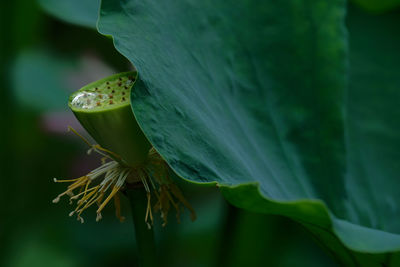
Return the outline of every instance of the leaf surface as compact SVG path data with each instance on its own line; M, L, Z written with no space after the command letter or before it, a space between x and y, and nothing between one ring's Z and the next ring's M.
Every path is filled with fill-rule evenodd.
M398 258L384 253L400 250L399 196L396 192L399 169L398 165L400 142L398 135L400 118L395 108L400 99L398 77L382 68L381 64L399 67L395 57L378 61L367 58L373 54L378 58L382 51L378 42L368 50L363 47L362 21L370 19L362 13L353 15L361 21L349 19L351 44L350 56L345 25L346 1L180 1L125 1L104 0L102 4L99 32L113 36L116 48L137 67L140 79L132 95L132 108L143 130L154 146L181 177L197 183L217 183L226 198L239 207L254 211L288 216L302 224L343 264L355 266L395 265ZM377 29L372 34L383 34L386 41L390 40L389 30L381 33ZM393 52L394 44L386 48Z

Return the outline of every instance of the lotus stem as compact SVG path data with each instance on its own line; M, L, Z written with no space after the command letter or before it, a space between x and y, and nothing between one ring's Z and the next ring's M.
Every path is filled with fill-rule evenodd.
M153 228L148 226L144 218L143 214L147 213L146 212L147 202L146 194L147 194L142 184L136 184L140 186L135 187L131 186L126 191L126 195L127 195L131 205L132 214L135 232L136 241L138 249L138 257L140 266L145 267L152 267L159 266L154 238Z

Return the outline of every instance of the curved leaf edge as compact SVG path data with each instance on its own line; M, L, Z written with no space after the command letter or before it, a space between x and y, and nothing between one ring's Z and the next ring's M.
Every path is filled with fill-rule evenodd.
M265 197L260 190L258 183L252 183L233 185L223 185L216 182L216 186L220 188L222 193L227 200L234 205L240 208L244 208L251 211L270 214L281 215L289 217L298 222L304 224L318 225L326 230L333 232L339 239L343 245L352 250L362 253L375 253L400 252L400 235L366 227L354 224L336 217L332 214L327 206L322 200L316 199L300 199L293 201L278 201ZM353 237L355 236L364 236L362 240ZM250 198L244 196L251 195L256 197ZM188 181L186 178L181 178Z
M154 148L168 164L178 178L186 182L199 186L218 187L226 200L236 207L259 213L284 216L294 220L309 229L315 227L327 232L332 233L338 240L342 246L355 252L372 254L393 253L400 252L400 235L384 231L366 227L351 223L336 217L329 209L325 202L319 199L300 199L289 201L274 200L263 195L258 182L243 183L237 184L226 184L215 181L204 182L194 181L182 176L160 149L156 147L155 142L151 142L150 136L145 132L140 119L136 114L132 105L133 113L146 137L152 144ZM358 236L363 236L363 239L359 239Z
M287 201L275 200L267 197L262 194L259 183L255 182L235 184L224 184L217 181L204 182L194 181L182 176L178 170L172 166L168 158L164 156L162 150L158 149L153 141L154 149L164 158L170 167L178 177L186 182L200 186L218 187L226 200L236 207L245 209L249 211L260 213L285 216L309 228L309 226L316 227L334 234L345 248L349 249L356 252L373 254L392 253L400 252L400 235L384 231L366 227L351 223L336 217L329 209L324 201L319 199L299 199L292 201ZM140 118L134 115L137 120L140 127L144 130L141 124ZM152 139L144 132L147 139ZM358 236L363 236L363 239L359 239ZM134 108L132 107L133 113L135 114Z

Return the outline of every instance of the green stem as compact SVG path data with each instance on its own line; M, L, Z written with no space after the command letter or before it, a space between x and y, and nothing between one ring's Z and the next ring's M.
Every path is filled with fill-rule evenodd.
M146 192L142 186L138 188L129 188L126 192L130 202L131 206L132 213L135 231L136 241L138 249L138 257L140 266L145 267L150 267L159 266L157 260L156 245L155 247L153 228L149 229L145 221L145 216L147 204L147 199Z

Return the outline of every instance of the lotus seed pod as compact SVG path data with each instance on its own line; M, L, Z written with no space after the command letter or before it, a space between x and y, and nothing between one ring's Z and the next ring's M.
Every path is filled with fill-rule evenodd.
M85 86L71 95L69 99L69 106L81 124L87 131L102 147L114 152L120 156L127 165L134 167L140 165L146 160L149 150L151 146L139 126L135 118L130 105L130 92L136 80L137 72L125 72L102 79Z

